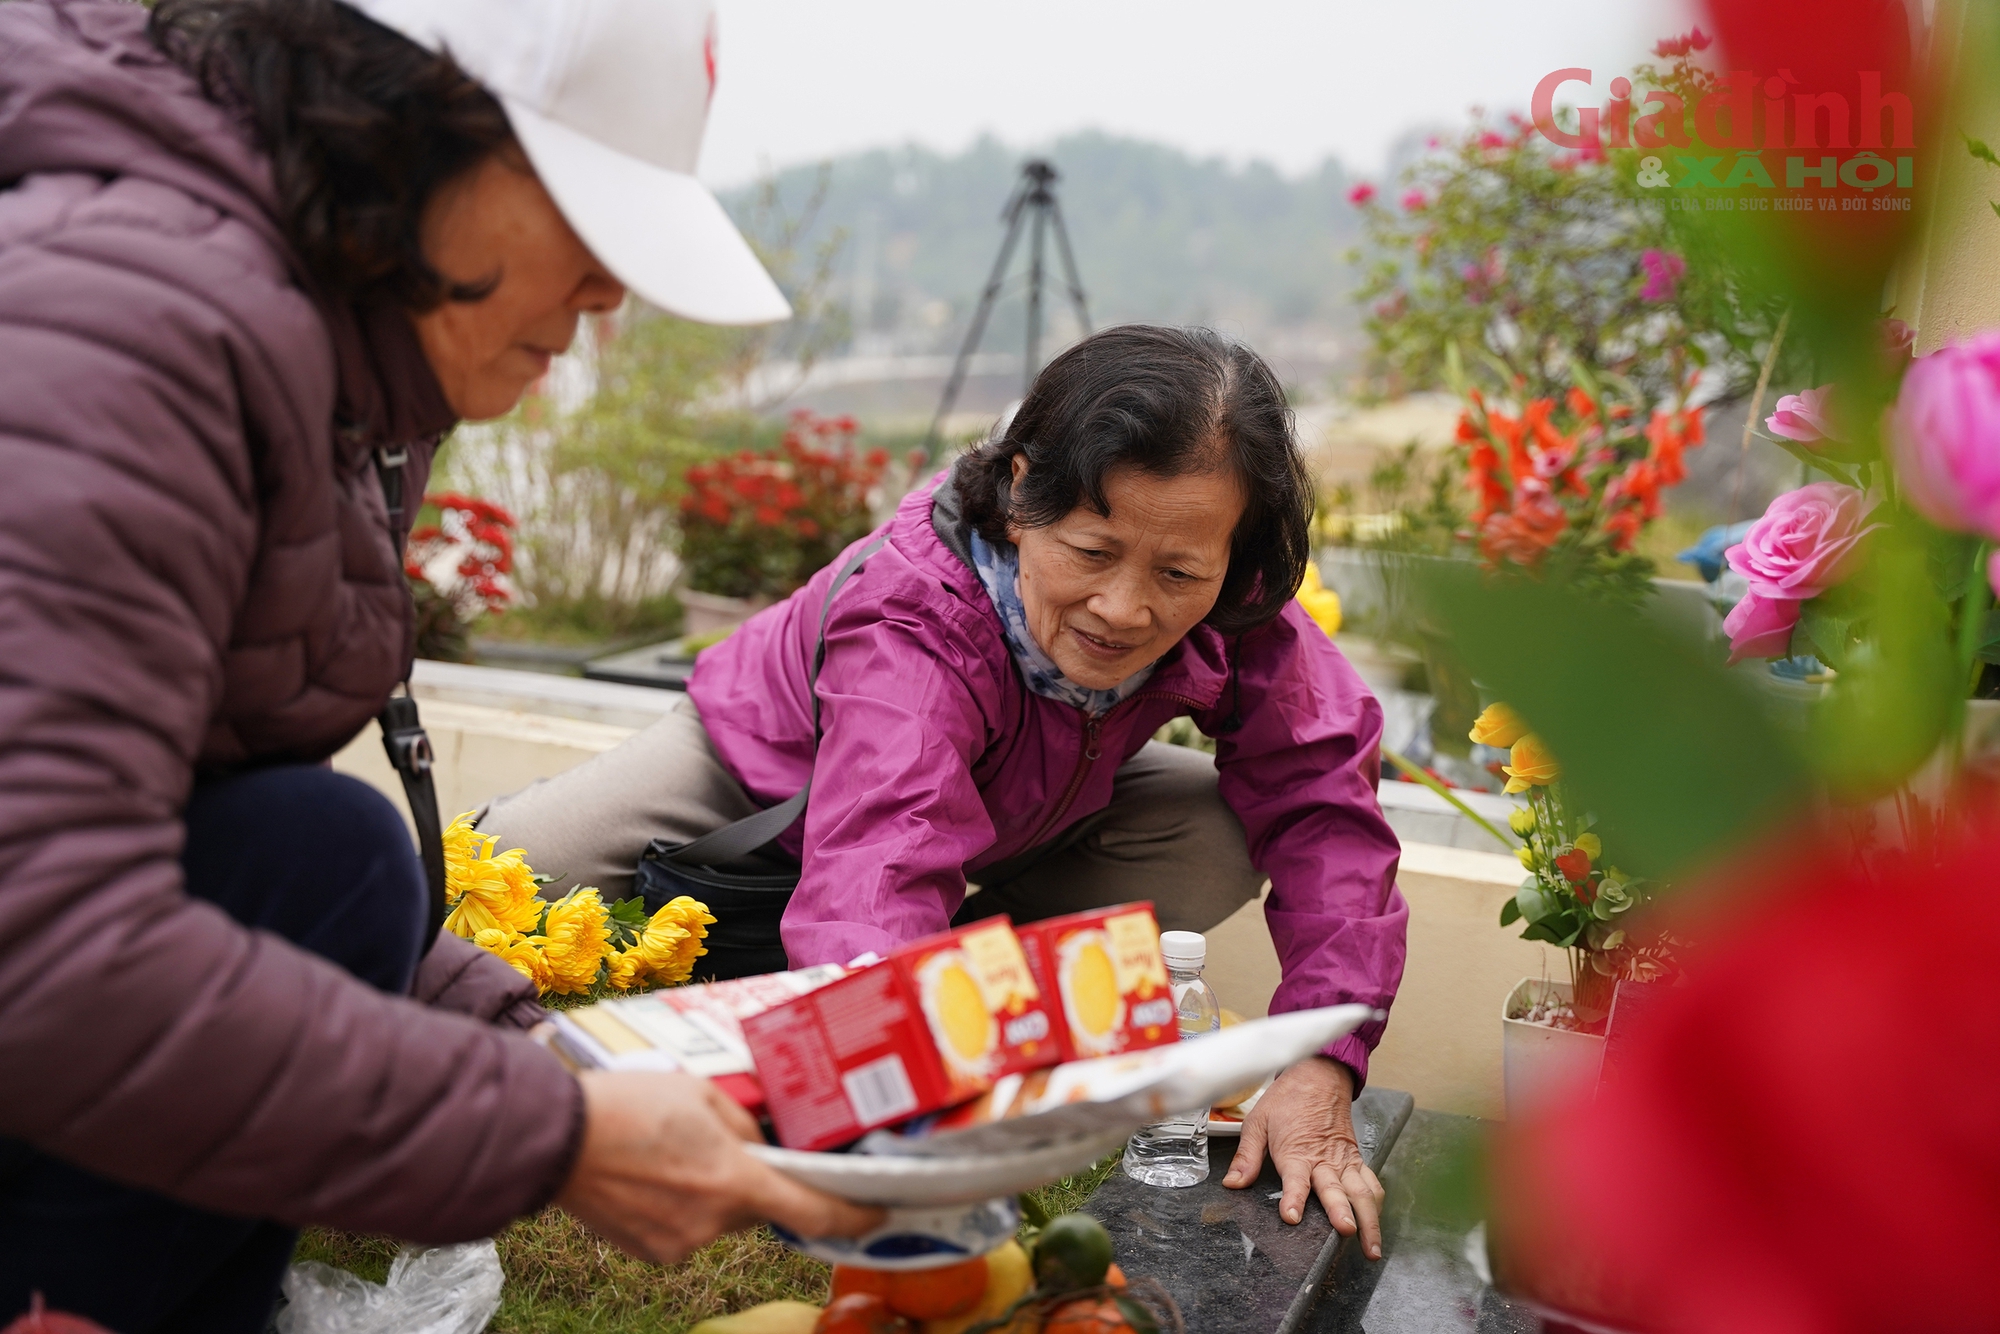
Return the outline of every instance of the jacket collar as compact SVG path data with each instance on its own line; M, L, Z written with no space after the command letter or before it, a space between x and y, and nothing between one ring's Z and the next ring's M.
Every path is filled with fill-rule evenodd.
M320 307L332 341L338 378L337 416L344 448L362 450L438 439L456 423L456 416L427 360L408 314L388 304L361 308L321 302Z

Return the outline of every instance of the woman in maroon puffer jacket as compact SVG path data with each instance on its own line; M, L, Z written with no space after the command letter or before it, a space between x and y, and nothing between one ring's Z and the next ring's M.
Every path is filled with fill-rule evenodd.
M478 1237L555 1200L633 1251L672 1261L726 1228L771 1216L807 1233L852 1231L869 1216L781 1179L734 1147L745 1120L687 1076L573 1076L518 1030L540 1012L511 969L449 936L424 949L423 876L392 806L320 764L358 731L407 672L412 619L378 466L419 495L437 439L458 419L506 412L588 313L617 307L629 277L647 297L698 318L773 319L784 304L691 175L713 64L712 19L703 0L496 9L423 0L164 0L152 15L116 0L9 0L0 10L0 859L0 1325L26 1308L31 1290L119 1329L261 1330L297 1226L311 1221L435 1242ZM579 101L547 51L591 63ZM681 200L682 215L634 227L652 200Z

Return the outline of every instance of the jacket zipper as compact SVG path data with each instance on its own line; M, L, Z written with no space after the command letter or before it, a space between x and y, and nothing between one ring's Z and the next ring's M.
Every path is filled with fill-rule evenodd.
M1167 698L1194 708L1203 707L1199 701L1171 692L1142 690L1122 701L1102 715L1091 717L1086 715L1084 726L1084 746L1077 765L1062 797L1053 812L1025 847L1030 848L1038 847L1055 828L1073 803L1092 763L1101 757L1098 742L1102 724L1127 705L1142 698Z

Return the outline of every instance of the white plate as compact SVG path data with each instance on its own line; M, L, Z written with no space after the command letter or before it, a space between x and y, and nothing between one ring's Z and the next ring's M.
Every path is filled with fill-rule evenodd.
M1015 1153L954 1157L914 1157L804 1152L757 1144L745 1145L748 1152L803 1183L858 1203L899 1206L925 1206L972 1203L1029 1190L1089 1167L1126 1143L1133 1127L1121 1126Z

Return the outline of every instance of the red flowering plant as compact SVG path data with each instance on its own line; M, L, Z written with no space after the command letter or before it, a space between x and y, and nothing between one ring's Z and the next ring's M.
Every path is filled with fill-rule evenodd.
M1703 444L1703 410L1687 403L1692 378L1671 403L1643 416L1632 404L1610 401L1579 366L1574 383L1558 397L1534 397L1510 415L1475 387L1464 390L1466 405L1456 430L1471 500L1467 525L1458 535L1489 567L1569 580L1619 600L1637 600L1647 593L1652 564L1633 550L1640 531L1663 511L1661 493L1686 478L1685 451Z
M744 598L787 596L874 525L870 503L888 474L890 458L886 450L860 448L858 425L853 417L821 417L804 408L793 413L778 448L761 452L746 450L689 467L680 504L680 553L688 586L698 591Z
M503 613L513 599L509 577L514 569L514 515L494 502L456 492L428 493L405 548L405 572L416 606L417 656L454 661L470 660L470 628L481 615Z

